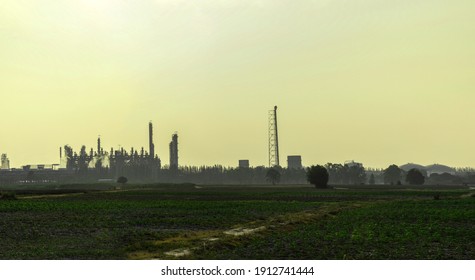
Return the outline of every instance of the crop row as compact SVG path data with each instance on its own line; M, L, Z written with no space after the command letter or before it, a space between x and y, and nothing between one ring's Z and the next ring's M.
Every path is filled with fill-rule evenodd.
M24 199L9 201L0 201L0 253L0 259L104 259L125 258L127 251L134 244L149 240L158 240L191 230L224 229L237 224L265 218L282 213L299 211L319 207L317 203L282 202L270 201L201 201L175 200L105 199L101 196L94 199L85 195L72 198L38 199Z
M475 231L475 198L453 200L411 201L379 203L369 207L354 209L341 213L335 217L311 224L302 225L293 230L286 232L280 231L243 240L238 246L229 246L225 244L219 244L205 248L195 254L200 258L209 259L360 259L475 259L475 241L472 236Z

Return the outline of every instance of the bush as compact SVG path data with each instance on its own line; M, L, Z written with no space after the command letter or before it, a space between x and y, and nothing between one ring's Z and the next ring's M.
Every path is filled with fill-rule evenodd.
M275 168L271 168L267 171L266 176L266 180L274 185L280 182L281 176L280 172Z
M329 174L326 168L320 165L315 165L317 166L312 166L308 168L307 169L307 181L312 184L316 186L314 187L320 188L326 188L329 180Z
M406 182L407 182L412 185L423 185L425 181L425 178L421 171L420 171L417 169L412 169L408 171L406 178Z
M122 176L121 176L117 179L117 183L124 184L128 182L128 179L126 177Z

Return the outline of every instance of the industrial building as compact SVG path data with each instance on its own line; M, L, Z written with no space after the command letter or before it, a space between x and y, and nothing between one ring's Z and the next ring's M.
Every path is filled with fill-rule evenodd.
M287 163L288 169L301 169L303 168L302 164L302 160L300 155L292 155L287 157Z
M128 173L141 174L147 176L154 173L157 169L161 168L161 163L160 159L155 153L155 148L153 140L153 126L151 121L148 126L149 137L148 138L149 151L147 152L143 147L139 150L132 147L129 152L122 148L117 149L111 148L109 153L103 150L100 135L97 140L97 148L96 152L92 147L88 153L83 145L79 153L73 151L72 147L65 145L64 150L60 147L60 169L73 170L80 172L85 172L89 169L93 169L100 170L105 169L114 172L114 176L124 175ZM144 170L152 170L149 172L141 172Z
M129 152L122 148L117 149L111 148L109 153L103 148L100 135L97 140L97 149L86 150L86 146L83 145L79 151L75 152L71 146L67 145L59 149L60 164L33 164L25 165L20 169L10 169L9 161L5 153L1 158L1 167L2 175L0 178L0 184L33 183L58 182L88 182L92 180L112 180L121 176L125 176L131 179L145 182L156 181L161 167L161 160L155 153L155 148L153 140L153 126L151 122L148 125L148 143L149 151L145 151L143 147L140 150L131 148Z
M7 156L7 154L2 154L1 157L1 162L0 169L3 170L9 170L10 168L10 162Z
M22 168L24 171L35 170L57 170L59 169L59 165L57 164L30 164L22 166Z
M239 160L239 168L249 168L250 166L249 160Z
M358 167L363 168L363 164L358 162L356 162L353 160L349 160L345 161L344 165L350 167L354 167L354 166Z

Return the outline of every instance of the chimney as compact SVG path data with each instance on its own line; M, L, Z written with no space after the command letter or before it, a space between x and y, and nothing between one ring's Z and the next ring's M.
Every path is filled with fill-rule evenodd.
M153 159L155 155L153 140L153 127L152 122L149 122L149 157Z

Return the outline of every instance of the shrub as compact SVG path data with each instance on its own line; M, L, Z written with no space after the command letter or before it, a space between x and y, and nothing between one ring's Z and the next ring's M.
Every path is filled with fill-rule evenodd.
M317 187L326 188L329 180L329 174L326 168L320 165L315 165L317 166L312 166L308 168L307 169L307 181L312 184L316 187L319 188Z
M406 182L407 182L412 185L423 185L425 181L425 178L421 171L420 171L417 169L412 169L408 171L406 178Z
M280 172L275 168L271 168L267 171L266 176L266 180L274 185L279 182L280 182L281 176Z
M126 177L122 176L121 176L117 179L117 183L124 184L128 182L128 179Z

